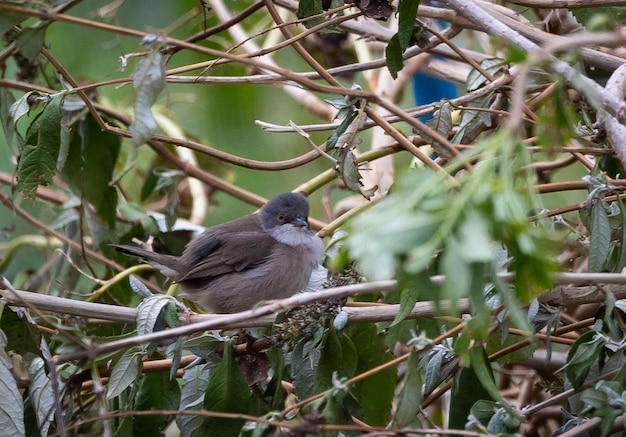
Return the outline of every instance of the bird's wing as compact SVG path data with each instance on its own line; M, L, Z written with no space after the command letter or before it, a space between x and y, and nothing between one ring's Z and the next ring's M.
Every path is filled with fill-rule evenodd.
M260 228L258 229L236 231L226 228L219 229L201 235L191 242L183 255L184 261L189 268L188 273L182 277L181 281L192 279L209 278L236 271L240 271L263 262L271 252L276 240Z

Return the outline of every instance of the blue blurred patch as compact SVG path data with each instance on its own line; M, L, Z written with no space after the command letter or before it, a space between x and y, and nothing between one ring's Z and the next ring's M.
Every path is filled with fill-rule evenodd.
M458 89L456 84L418 72L412 77L413 93L416 106L418 106L438 102L442 99L452 99L458 97ZM432 118L432 115L428 115L420 117L420 121L424 122Z
M416 106L430 104L434 102L438 102L443 99L452 99L458 97L458 88L456 84L419 72L413 76L412 81L414 98ZM436 7L445 7L444 2L433 0L423 2L424 5ZM441 21L436 21L437 26L441 29L445 29L449 27L449 23ZM424 122L432 118L432 114L420 117L420 121ZM435 58L441 59L439 56Z

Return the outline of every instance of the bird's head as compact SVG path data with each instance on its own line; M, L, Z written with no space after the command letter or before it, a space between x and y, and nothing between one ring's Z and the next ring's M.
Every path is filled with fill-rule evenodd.
M273 229L287 225L292 228L296 228L309 230L310 228L308 221L309 205L307 199L302 195L295 193L283 193L271 199L260 211L260 217L261 223L264 229L269 232Z

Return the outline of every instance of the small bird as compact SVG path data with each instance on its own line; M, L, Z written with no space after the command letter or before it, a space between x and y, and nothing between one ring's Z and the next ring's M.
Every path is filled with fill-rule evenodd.
M322 240L311 231L308 221L309 203L303 195L292 193L281 193L269 201L257 212L210 228L188 243L181 256L165 255L131 245L112 245L119 251L128 255L140 257L160 271L165 276L180 284L182 295L199 306L204 311L216 313L231 313L250 309L259 301L286 298L305 288L313 271L322 263L324 255Z

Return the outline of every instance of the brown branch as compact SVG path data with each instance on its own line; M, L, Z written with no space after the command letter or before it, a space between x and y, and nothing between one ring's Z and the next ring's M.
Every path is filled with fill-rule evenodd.
M77 88L78 84L71 75L65 68L46 48L42 48L41 53L56 69L56 70L72 87ZM76 89L75 91L80 97L96 121L100 128L105 129L107 124L102 119L100 115L94 106L94 104L84 90Z
M229 28L233 25L239 23L264 7L264 1L259 0L249 6L231 19L220 23L210 28L201 31L185 39L186 42L191 43L196 43ZM181 49L177 47L169 50L169 53L174 54L178 52Z
M273 72L310 90L325 93L369 99L373 97L368 93L339 86L329 86L323 85L298 75L287 69L271 65L258 60L193 44L177 39L169 37L163 37L164 42L200 53L218 58L223 58L252 67ZM46 11L35 10L7 4L0 4L0 9L18 14L37 17L45 20L60 21L106 31L121 35L143 38L149 33L111 25L62 14Z
M591 2L587 0L507 0L507 3L514 4L531 8L544 9L554 9L561 8L568 9L591 8L614 6L626 6L626 0L595 0Z
M44 223L31 215L25 210L14 203L9 195L7 195L0 191L0 202L7 208L16 214L29 224L45 234L57 239L80 253L83 253L90 258L116 271L120 271L124 269L122 266L100 254L90 249L83 248L81 244L69 238L63 234L54 230Z

